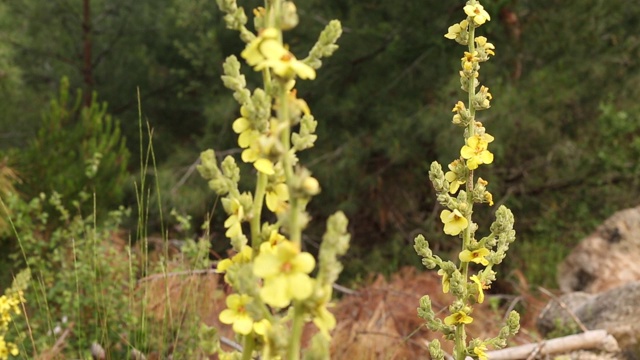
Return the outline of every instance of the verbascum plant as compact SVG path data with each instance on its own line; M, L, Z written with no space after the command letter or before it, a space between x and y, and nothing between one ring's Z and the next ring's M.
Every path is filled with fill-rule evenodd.
M476 30L490 20L490 15L477 0L469 0L463 8L467 18L458 23L450 26L445 37L467 47L461 59L460 81L462 90L468 93L467 102L459 101L454 105L452 123L464 129L464 143L461 147L460 156L448 165L446 174L439 163L433 162L430 168L429 177L436 191L438 202L445 208L440 215L444 233L462 241L457 262L446 261L432 252L426 239L422 235L416 236L414 249L423 258L422 263L429 269L438 268L438 273L442 278L442 291L453 295L456 299L448 306L449 314L442 320L436 317L429 296L421 297L418 315L426 321L426 325L430 330L442 333L445 338L454 342L454 359L461 360L468 356L477 359L486 360L488 348L505 348L507 339L519 331L519 315L514 311L510 313L506 323L497 336L489 339L468 339L464 326L473 322L473 306L484 301L484 292L496 279L496 273L492 268L502 262L511 243L515 240L514 219L512 212L504 206L500 206L495 213L496 219L490 226L488 235L477 240L478 225L471 220L475 204L493 205L493 195L487 190L488 182L480 177L475 179L476 171L483 165L492 164L494 157L488 146L494 139L477 118L477 113L490 108L492 97L488 87L480 85L479 76L480 65L494 55L495 46L483 36L476 36ZM438 340L434 340L429 347L433 359L444 359L445 355Z
M217 269L225 274L225 280L234 291L226 299L227 308L220 313L220 322L231 325L242 344L242 351L223 352L213 336L204 335L205 345L222 359L299 359L301 355L301 339L304 322L313 322L319 331L303 355L309 359L329 359L330 332L336 325L335 317L327 310L332 297L332 287L343 267L337 258L348 250L347 218L340 211L329 218L317 260L302 247L302 232L311 219L305 209L312 197L320 192L320 184L298 160L298 152L311 148L317 138L315 131L317 123L304 99L298 97L295 80L313 80L322 63L320 59L331 55L337 48L336 42L342 32L339 21L330 21L305 59L299 60L284 42L284 32L295 27L300 19L293 1L271 0L253 11L255 33L248 29L246 12L232 0L217 0L218 7L226 14L224 19L228 28L237 30L246 46L241 55L247 64L262 75L263 87L250 90L240 70L242 65L235 56L228 57L223 66L224 72L223 81L239 104L239 118L233 122L233 131L238 134L238 144L242 150L241 160L252 165L256 180L253 193L239 190L240 170L233 157L228 156L219 164L213 150L203 151L198 169L220 199L227 216L224 227L236 255L219 263ZM272 218L275 222L264 222L264 218ZM317 264L316 277L311 276ZM272 213L268 217L262 210Z

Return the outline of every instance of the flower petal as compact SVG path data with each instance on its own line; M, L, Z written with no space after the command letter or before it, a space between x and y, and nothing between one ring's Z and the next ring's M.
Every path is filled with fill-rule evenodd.
M246 118L242 117L240 117L234 121L232 127L234 132L238 134L240 134L246 130L250 127L250 123Z
M259 171L267 175L272 175L275 173L273 164L270 160L263 158L259 159L254 162L254 167Z
M225 309L220 313L219 318L220 321L225 324L232 324L237 318L237 312L233 310L229 309Z
M309 253L304 252L297 255L291 262L292 267L294 271L303 273L307 274L311 272L314 268L316 262L314 257Z
M234 332L245 335L248 335L253 329L253 321L248 315L244 314L240 316L239 316L233 324L233 328Z
M253 269L253 273L257 276L264 279L273 277L279 274L281 265L282 263L275 254L271 252L267 253L262 252L254 259Z
M311 279L308 275L302 273L296 272L287 276L288 284L288 289L292 298L299 300L303 300L307 298L311 295L313 289L313 285Z
M289 305L291 301L287 289L287 280L282 276L279 276L265 280L265 283L263 287L260 291L260 295L263 301L269 305L275 307L279 308L283 308Z

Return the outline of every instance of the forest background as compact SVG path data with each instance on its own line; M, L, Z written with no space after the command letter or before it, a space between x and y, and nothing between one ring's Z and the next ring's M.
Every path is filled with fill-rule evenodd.
M163 208L190 215L196 230L212 209L211 238L213 252L225 256L224 213L194 168L201 150L212 147L219 154L239 154L230 123L239 116L233 99L220 80L223 58L243 50L235 32L226 30L213 0L1 0L0 9L0 146L3 176L12 179L13 170L22 181L14 183L24 200L56 190L69 205L82 190L95 193L98 218L121 205L137 207L135 182L140 183L140 151L146 151L149 142L139 135L137 88L140 92L143 119L151 125L157 168L146 176L157 179ZM515 214L518 239L500 272L521 271L531 284L554 287L556 266L574 245L614 211L640 203L640 86L640 4L619 0L495 0L484 4L493 19L484 28L499 54L482 69L492 93L497 94L488 117L481 119L500 142L493 144L494 164L486 170L497 205L506 204ZM358 282L370 273L391 273L403 265L420 264L411 244L415 235L422 232L440 251L457 251L457 246L440 236L439 208L428 180L428 165L435 160L446 163L458 148L450 111L460 94L455 44L443 38L449 24L456 22L462 5L444 1L308 0L297 2L303 25L292 31L288 40L296 54L307 48L330 19L340 19L344 28L339 51L323 65L318 81L299 83L299 89L320 122L314 158L304 160L322 185L322 192L308 207L317 225L338 208L351 220L352 247L345 260L344 283ZM17 242L6 224L0 248L0 289L9 285L16 263L6 255L17 250ZM162 229L157 206L148 206L149 233ZM311 228L305 241L311 249L318 243L322 230ZM122 224L123 228L135 231L136 218ZM92 201L72 211L92 212ZM248 9L261 4L256 0L242 3ZM92 163L99 164L96 174L86 171ZM250 86L260 80L249 76ZM493 220L479 217L480 224Z

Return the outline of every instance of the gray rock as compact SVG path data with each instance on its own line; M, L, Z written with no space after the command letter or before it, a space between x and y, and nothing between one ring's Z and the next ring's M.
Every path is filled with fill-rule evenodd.
M537 325L538 329L543 336L554 335L566 335L572 332L579 332L581 327L573 318L577 318L584 327L589 330L604 329L616 339L621 349L625 351L634 353L639 348L640 334L640 280L596 295L579 292L563 295L557 300L551 300L541 313Z
M636 207L617 212L609 218L575 248L559 266L558 281L560 289L565 293L579 291L590 293L598 293L635 281L640 281L640 228L640 207Z

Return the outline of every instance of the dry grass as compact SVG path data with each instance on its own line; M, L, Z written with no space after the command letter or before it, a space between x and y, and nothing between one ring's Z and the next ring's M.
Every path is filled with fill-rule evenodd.
M429 359L428 344L434 339L441 339L441 335L431 332L425 328L416 311L421 295L430 294L435 311L442 310L439 316L445 318L447 305L453 300L450 295L441 293L440 277L433 271L420 272L414 268L407 267L401 269L388 280L378 275L367 285L358 290L356 295L346 295L331 309L338 321L337 328L333 331L332 348L332 359L389 360L414 359ZM235 338L228 325L219 323L218 313L225 308L223 281L218 274L206 273L187 275L178 272L176 276L158 276L149 281L147 304L148 311L159 320L171 314L177 322L186 311L196 311L205 324L219 328L222 335L230 339ZM529 343L536 337L530 333L544 300L538 300L525 290L527 284L519 283L515 290L521 295L511 297L499 310L491 309L488 301L474 308L474 322L466 328L470 337L491 337L496 335L510 304L518 303L522 318L522 331L511 341L515 344ZM315 332L313 326L306 326L304 335L305 343ZM452 346L449 342L443 340L443 348L450 354ZM501 296L494 294L487 294L487 298ZM516 281L523 281L515 274ZM223 346L227 351L232 348Z

